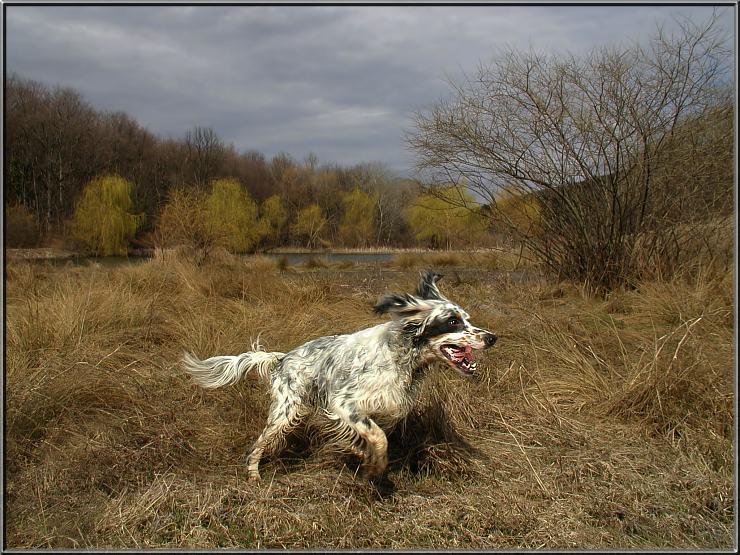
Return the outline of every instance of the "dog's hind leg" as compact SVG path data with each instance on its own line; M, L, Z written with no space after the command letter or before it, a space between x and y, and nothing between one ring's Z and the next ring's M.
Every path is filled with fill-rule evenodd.
M286 436L301 423L307 412L297 399L288 399L284 398L273 402L270 408L267 425L256 441L247 457L248 480L255 481L260 479L258 467L263 454L273 455L279 453L285 445Z

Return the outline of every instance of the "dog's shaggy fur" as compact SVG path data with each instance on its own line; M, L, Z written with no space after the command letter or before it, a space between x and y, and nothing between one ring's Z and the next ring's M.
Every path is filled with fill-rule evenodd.
M237 356L216 356L201 361L186 353L183 360L185 368L202 387L215 388L234 383L249 371L254 371L270 382L272 401L266 426L247 457L249 479L259 480L258 464L264 453L278 453L284 444L287 434L313 412L320 411L331 421L333 438L363 460L363 474L370 478L382 475L387 465L387 439L384 431L408 415L417 397L425 370L434 360L440 359L464 375L471 375L476 367L471 350L491 347L497 340L491 332L471 326L467 312L440 294L436 282L442 275L426 270L414 294L388 294L380 299L374 309L377 314L391 314L392 320L351 334L322 337L310 341L287 353L254 350Z

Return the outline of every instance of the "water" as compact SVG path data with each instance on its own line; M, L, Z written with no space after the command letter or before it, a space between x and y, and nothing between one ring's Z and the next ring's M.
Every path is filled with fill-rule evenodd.
M331 263L351 262L352 263L381 263L391 261L396 253L352 253L340 252L334 253L330 252L326 253L322 253L300 252L301 253L267 253L264 255L272 258L279 259L286 258L289 265L302 265L312 259L321 259Z

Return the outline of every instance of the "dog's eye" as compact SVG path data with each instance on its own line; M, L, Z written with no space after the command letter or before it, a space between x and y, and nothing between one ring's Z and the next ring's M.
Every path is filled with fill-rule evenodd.
M449 318L447 323L452 326L454 326L458 325L459 321L457 318L453 317L452 317L450 318Z

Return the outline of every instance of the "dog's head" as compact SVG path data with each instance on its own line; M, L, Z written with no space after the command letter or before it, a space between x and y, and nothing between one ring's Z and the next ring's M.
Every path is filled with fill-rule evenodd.
M431 362L435 357L442 360L464 375L472 375L477 365L474 359L473 350L488 348L494 345L497 339L493 333L473 326L469 321L469 314L458 305L445 298L438 289L437 282L443 275L428 270L423 273L415 294L388 294L381 298L373 309L380 314L389 314L395 319L401 321L403 332L411 337L414 344L420 347L422 356L425 362Z

